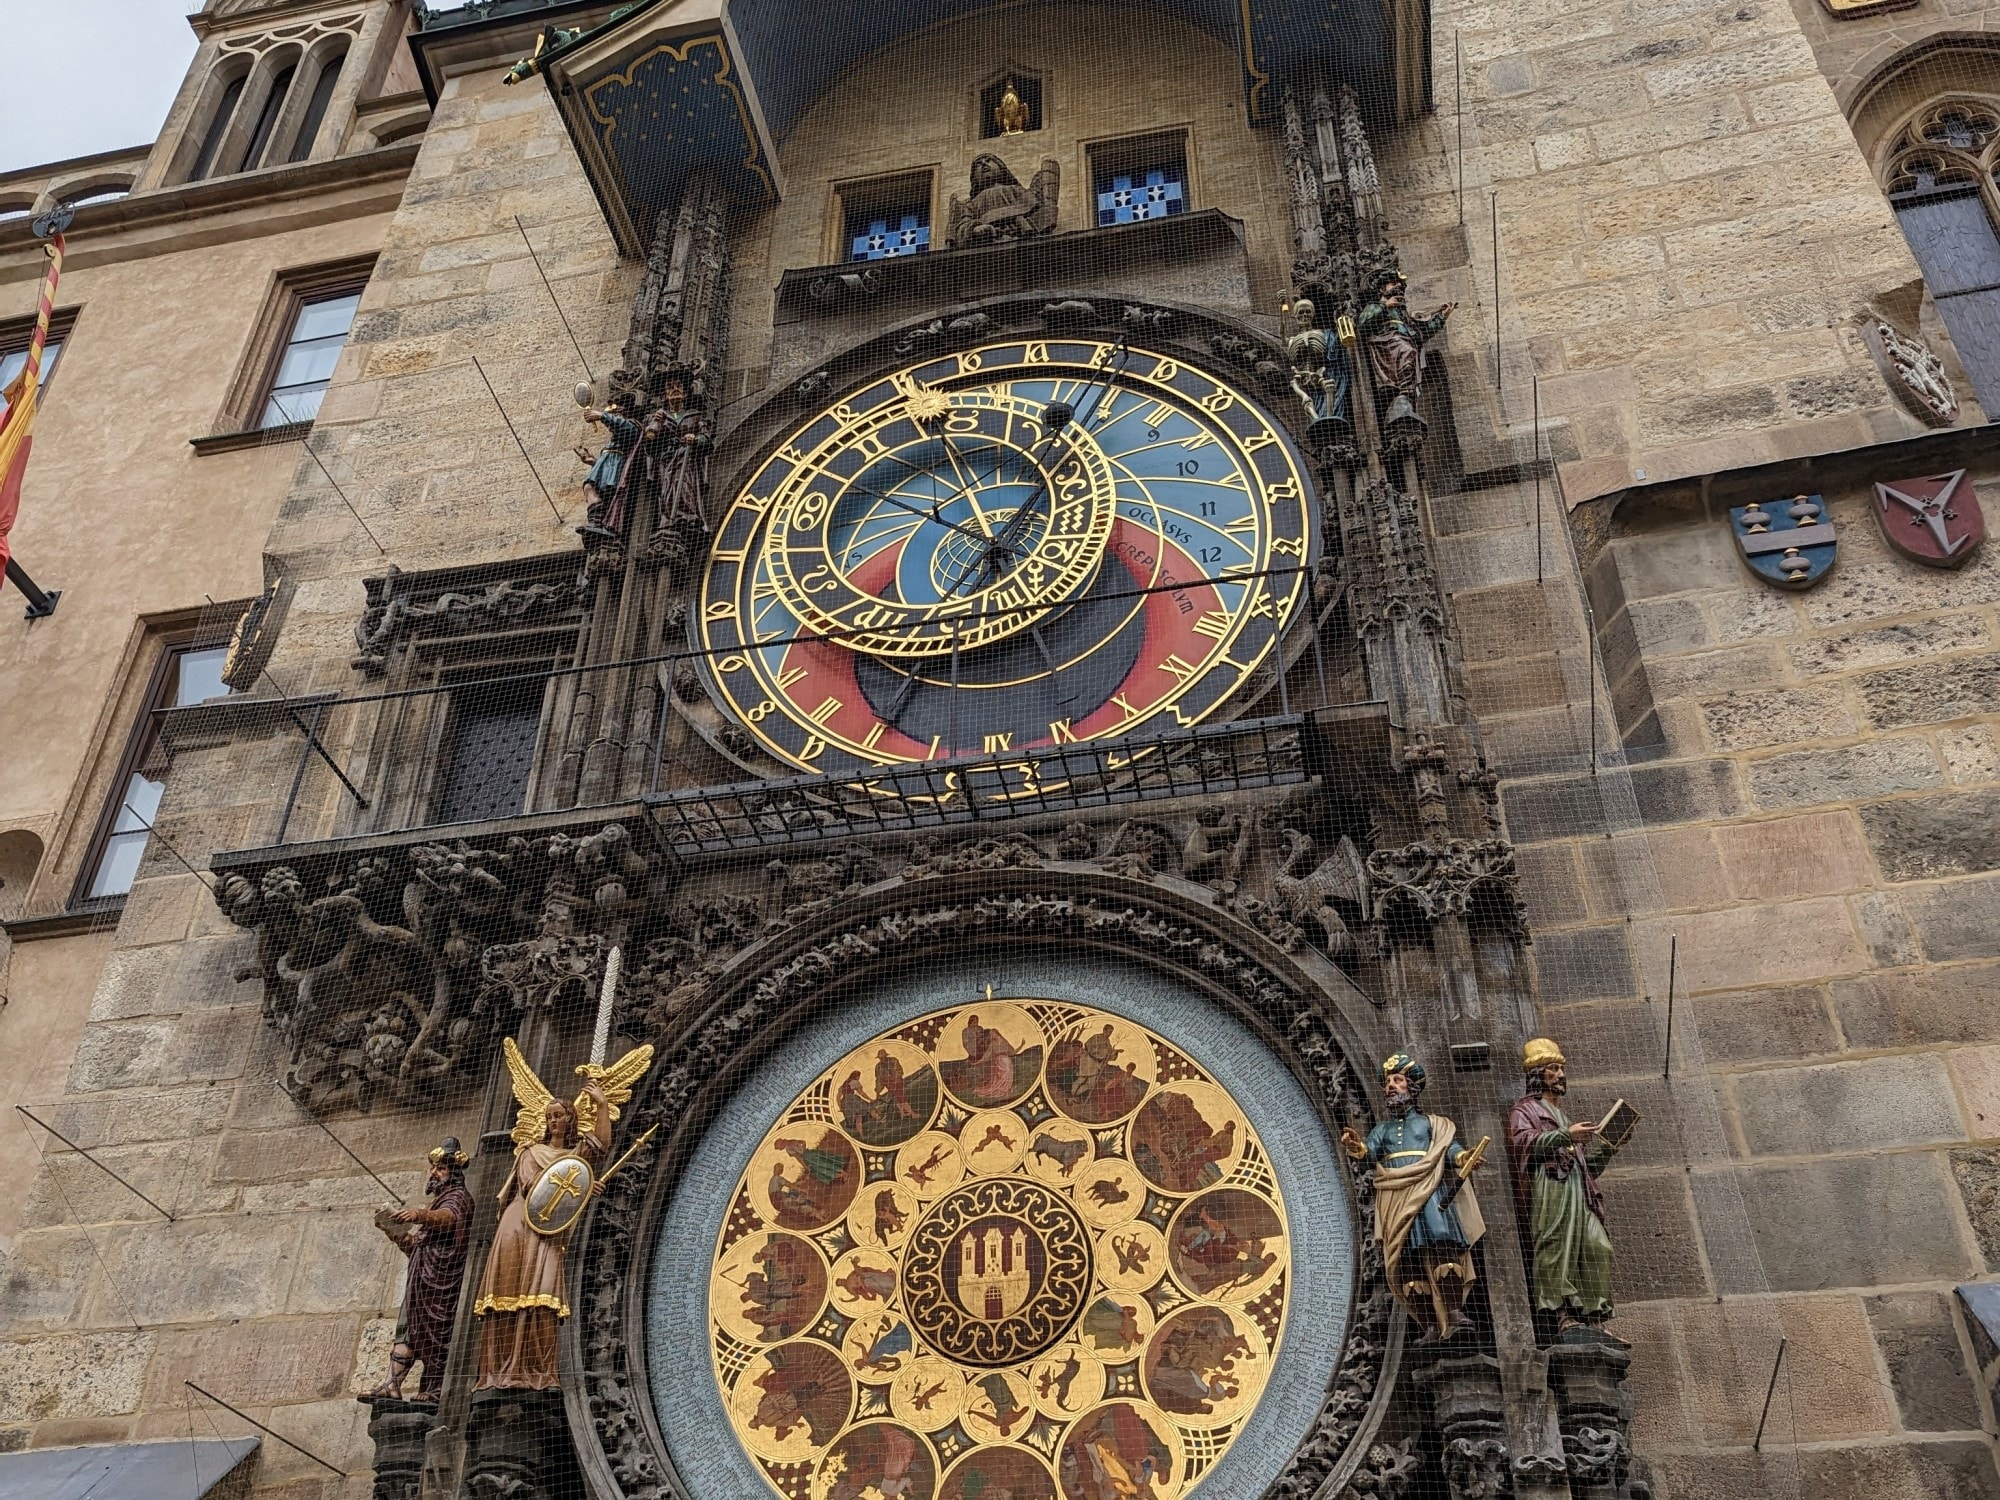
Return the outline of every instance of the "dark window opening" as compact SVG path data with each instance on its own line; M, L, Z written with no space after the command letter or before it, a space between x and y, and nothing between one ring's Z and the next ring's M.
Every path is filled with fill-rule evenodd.
M190 176L192 180L199 180L207 176L215 164L217 154L245 87L247 77L237 77L226 86L217 105Z
M273 80L238 170L247 171L257 166L267 145L296 73L296 64L283 69Z
M1034 76L1022 74L1003 77L981 91L979 104L981 136L985 138L1039 131L1044 125L1042 80ZM1018 105L1010 103L1003 112L1002 104L1011 88Z
M18 342L0 335L0 418L4 416L9 407L8 390L25 369L32 328ZM54 325L44 346L38 377L38 403L46 399L66 337L64 325Z
M325 117L344 62L344 53L329 58L322 67L296 136L288 161L296 163L308 158Z
M544 697L544 681L531 678L494 684L468 684L453 691L443 771L436 796L433 821L443 824L511 817L522 812L531 774Z
M1176 133L1096 145L1089 149L1097 225L1101 226L1161 218L1188 211L1187 155L1184 135Z

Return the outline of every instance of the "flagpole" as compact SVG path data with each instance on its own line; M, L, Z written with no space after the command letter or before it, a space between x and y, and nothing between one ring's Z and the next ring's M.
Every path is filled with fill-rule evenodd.
M7 539L18 512L21 488L32 441L32 430L37 410L41 365L51 328L55 298L66 248L64 232L73 219L75 209L65 204L33 220L32 231L47 242L43 249L50 263L40 288L36 322L15 398L0 421L0 568L12 562ZM56 591L39 592L40 599L31 599L30 618L53 612Z

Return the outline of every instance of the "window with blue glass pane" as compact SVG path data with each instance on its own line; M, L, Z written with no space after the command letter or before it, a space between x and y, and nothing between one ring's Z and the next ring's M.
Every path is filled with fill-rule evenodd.
M857 215L850 219L850 261L869 261L921 253L929 248L931 230L922 213L907 210L899 215L881 215L865 220Z
M1100 177L1097 193L1098 224L1106 225L1160 218L1184 212L1186 208L1184 170L1177 163Z

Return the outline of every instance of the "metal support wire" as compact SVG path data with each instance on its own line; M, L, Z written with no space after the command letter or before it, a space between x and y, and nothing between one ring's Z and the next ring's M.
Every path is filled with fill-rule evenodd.
M185 1387L219 1406L296 1452L345 1480L351 1477L348 1473L301 1446L190 1380L183 1381Z
M1669 982L1667 994L1667 1008L1663 1080L1670 1080L1671 1075L1674 1014L1677 979L1677 934L1670 936Z
M164 1217L170 1223L175 1222L175 1216L137 1188L125 1178L100 1160L87 1149L74 1142L18 1103L15 1108L18 1112L108 1175Z
M1753 1443L1753 1451L1761 1453L1761 1442L1779 1374L1783 1365L1788 1346L1788 1337L1781 1337L1778 1350L1771 1374L1756 1434Z

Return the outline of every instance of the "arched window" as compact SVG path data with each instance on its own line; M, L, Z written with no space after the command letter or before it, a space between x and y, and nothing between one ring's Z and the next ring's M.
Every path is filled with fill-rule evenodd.
M281 69L273 79L242 159L237 170L248 171L259 165L297 71L296 62Z
M1894 135L1884 162L1884 186L1983 409L2000 419L2000 96L1966 93L1932 100L1908 118Z
M218 152L246 85L247 73L233 79L225 87L212 115L199 152L190 174L190 180L200 180L208 176L215 166Z
M288 160L295 163L308 159L325 117L344 62L345 53L334 53L323 62L303 117L300 122Z

